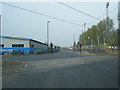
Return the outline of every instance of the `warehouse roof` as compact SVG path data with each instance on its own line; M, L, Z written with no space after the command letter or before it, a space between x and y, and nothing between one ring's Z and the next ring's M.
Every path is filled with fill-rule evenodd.
M5 36L0 36L6 38L18 39L30 40L30 38L27 38L17 37Z
M5 36L0 36L1 37L5 38L18 39L25 40L29 40L39 43L46 45L48 44L43 43L33 39L29 38L17 37Z

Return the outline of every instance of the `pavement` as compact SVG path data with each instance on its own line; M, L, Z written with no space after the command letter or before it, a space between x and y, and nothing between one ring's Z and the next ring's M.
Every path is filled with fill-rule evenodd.
M26 65L21 71L16 72L5 78L3 78L3 88L117 88L118 86L118 57L113 55L103 55L105 56L98 55L100 56L85 54L79 54L72 52L61 51L61 52L55 54L47 55L36 55L18 56L8 56L3 58L5 61L6 59L11 61L14 57L14 59L17 57L17 61L24 61Z
M71 51L77 54L86 55L84 54L91 55L117 55L118 57L118 52L117 51L111 52L113 51L107 51L103 52L105 51L94 52L90 52L90 53L87 51L81 51L83 52L75 51Z

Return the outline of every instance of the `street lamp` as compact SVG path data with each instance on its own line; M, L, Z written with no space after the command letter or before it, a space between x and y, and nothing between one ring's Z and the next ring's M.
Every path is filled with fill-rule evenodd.
M83 44L83 31L82 29L81 40L81 44Z
M89 49L90 47L90 41L88 41L89 43ZM90 37L88 37L88 40L90 40Z
M90 54L90 37L88 37L89 43L89 45L88 50Z
M106 5L106 26L105 39L106 44L107 42L107 37L108 25L108 12L109 2L107 2Z
M85 33L86 24L85 22L84 25L84 31Z
M74 35L74 45L73 43L74 50L75 52L75 33Z
M104 48L105 51L105 44L106 46L105 40L105 36L103 36Z
M49 47L49 25L50 21L47 21L47 44Z
M100 42L99 37L100 39L99 34L99 29L97 25L98 33L97 31L98 38L97 36L98 42L98 52L100 48Z

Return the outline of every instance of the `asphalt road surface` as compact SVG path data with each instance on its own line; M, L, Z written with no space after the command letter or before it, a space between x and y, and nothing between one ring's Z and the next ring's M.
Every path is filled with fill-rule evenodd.
M79 55L71 52L61 51L59 53L45 54L40 54L32 55L34 54L28 55L18 55L4 56L1 58L4 60L11 60L24 61L34 61L47 60L59 59L66 58L71 58L84 56L86 55Z
M107 55L101 56L90 55L77 53L64 51L60 51L60 52L52 54L40 55L36 55L10 56L3 56L3 60L16 60L21 61L26 63L26 66L14 73L13 74L4 76L2 85L4 89L5 88L118 88L118 58L119 57L110 55L112 56Z

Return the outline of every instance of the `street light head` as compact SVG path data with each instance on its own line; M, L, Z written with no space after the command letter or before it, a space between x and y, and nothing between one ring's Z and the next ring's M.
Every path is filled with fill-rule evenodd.
M83 24L86 25L86 23Z
M50 21L47 21L47 23L50 23Z
M107 9L109 6L109 2L107 2L106 7Z

